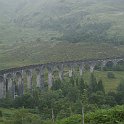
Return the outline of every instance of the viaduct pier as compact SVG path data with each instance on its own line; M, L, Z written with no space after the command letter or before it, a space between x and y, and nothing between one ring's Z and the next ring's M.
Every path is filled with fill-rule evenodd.
M2 70L0 72L0 99L3 98L5 98L7 93L11 94L11 95L14 99L15 94L19 96L23 95L24 94L24 90L25 88L29 90L30 91L32 91L33 86L32 83L32 78L34 73L35 75L36 79L36 87L37 87L42 90L44 87L44 75L46 69L48 73L48 79L47 84L49 89L52 87L53 83L53 73L56 69L58 72L58 76L61 81L64 79L64 70L67 66L69 75L69 77L73 77L73 73L75 68L78 68L80 76L82 76L86 66L87 64L89 67L89 69L91 73L94 71L96 65L98 65L102 68L101 69L105 67L108 64L106 63L112 62L115 67L119 62L123 61L124 63L124 57L112 57L114 58L97 59L93 59L81 60L73 61L57 62L53 62L44 64L32 65L15 68L13 68ZM24 84L24 76L26 76L26 81ZM17 93L15 92L15 88L17 89ZM24 85L25 83L26 85L26 86Z

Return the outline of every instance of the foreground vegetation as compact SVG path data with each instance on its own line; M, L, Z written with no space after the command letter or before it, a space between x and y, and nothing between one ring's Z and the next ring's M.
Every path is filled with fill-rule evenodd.
M1 123L3 124L4 122L10 124L10 123L15 124L29 124L27 123L34 124L41 124L50 124L54 121L58 124L79 124L81 121L82 106L83 106L85 113L85 121L86 123L97 124L95 123L103 124L103 123L107 124L120 123L120 124L124 122L123 118L124 112L124 80L120 80L120 82L117 88L116 87L116 92L108 91L110 92L105 92L104 84L102 80L97 80L94 74L91 74L90 77L89 83L86 83L86 82L82 77L78 78L71 78L62 82L59 80L55 80L51 89L52 90L47 90L47 85L44 90L45 91L41 91L38 89L34 89L32 95L28 94L28 93L23 96L17 97L13 100L9 96L5 99L0 100L1 114ZM108 74L108 78L112 78L112 74ZM121 106L113 107L117 105L123 105ZM10 108L14 108L15 109L10 109ZM5 108L7 109L2 109Z
M21 109L6 109L0 108L0 112L2 113L0 116L0 124L53 124L53 121L51 120L50 120L45 121L41 120L41 118L39 114L32 113L35 111L26 109L23 108ZM123 124L124 122L124 117L123 119L124 113L124 106L117 106L107 110L105 109L100 109L96 111L85 114L85 124L104 124ZM56 122L54 124L81 124L82 120L82 116L79 114L75 115L73 115L70 117L60 120L56 120Z
M94 112L88 113L85 115L85 124L104 124L102 123L107 124L123 124L124 122L123 115L124 117L124 106L117 106L115 107L107 110L105 109L100 109ZM80 115L74 115L70 117L59 121L58 120L57 124L81 124L82 120L82 116Z

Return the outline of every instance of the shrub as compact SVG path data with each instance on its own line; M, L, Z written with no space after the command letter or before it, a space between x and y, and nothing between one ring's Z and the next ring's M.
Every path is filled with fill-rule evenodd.
M74 115L70 117L62 120L63 121L58 121L57 124L80 124L81 120L81 115Z
M38 115L30 113L29 112L29 111L23 108L22 109L18 109L18 110L16 113L15 111L14 118L15 116L14 120L14 124L42 124L42 120L41 119Z
M118 123L116 124L121 124L121 121L123 124L124 120L124 117L123 119L124 115L124 106L119 106L109 109L105 110L107 109L101 109L94 112L92 112L85 114L85 123L87 124L91 123L89 124L114 124ZM70 117L57 122L56 124L81 124L82 116L80 115L74 115Z
M2 115L2 111L0 109L0 117L4 116Z
M107 75L107 77L111 79L115 78L115 76L113 72L108 72Z

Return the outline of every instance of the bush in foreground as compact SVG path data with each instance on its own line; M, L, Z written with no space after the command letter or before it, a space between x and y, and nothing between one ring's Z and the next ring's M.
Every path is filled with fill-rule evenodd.
M85 115L85 123L87 124L91 123L89 124L119 124L124 123L124 117L123 119L124 115L124 106L119 106L115 107L111 109L105 110L106 109L102 110L98 110L95 112L89 113ZM81 124L81 119L82 121L81 115L74 115L70 117L57 122L56 124Z

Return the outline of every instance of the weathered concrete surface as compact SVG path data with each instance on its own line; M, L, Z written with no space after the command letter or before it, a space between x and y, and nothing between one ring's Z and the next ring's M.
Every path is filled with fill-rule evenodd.
M26 74L27 84L27 89L29 89L32 93L32 87L33 89L32 82L32 77L35 71L36 73L36 87L43 89L44 87L44 70L47 69L48 71L48 86L49 90L51 88L53 84L53 80L54 76L53 73L55 69L58 69L59 80L60 78L61 82L64 78L64 68L65 66L69 68L69 77L75 76L74 75L75 68L77 68L78 66L79 70L80 76L82 76L85 69L85 65L89 65L90 70L91 74L94 70L96 65L99 64L101 67L102 70L107 64L107 63L111 61L115 67L119 62L124 61L124 57L117 57L119 58L114 58L98 59L82 60L74 61L58 62L46 63L48 64L31 65L22 67L14 68L3 70L0 71L0 98L1 98L5 97L7 93L11 94L13 96L15 93L15 85L17 85L17 95L21 96L22 95L24 94L24 74ZM18 82L15 82L16 81Z

